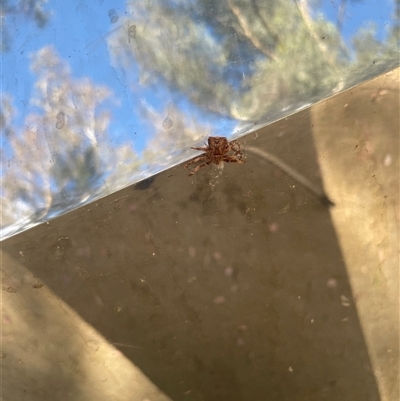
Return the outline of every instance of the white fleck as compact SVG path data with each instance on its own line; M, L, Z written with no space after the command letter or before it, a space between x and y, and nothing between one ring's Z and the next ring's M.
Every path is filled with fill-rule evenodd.
M273 233L277 232L279 230L279 226L278 223L275 222L271 224L270 223L269 228L268 226L270 232Z
M387 154L384 159L383 163L385 167L387 167L391 165L392 163L392 158L390 154Z
M347 307L351 306L350 305L350 301L349 298L344 295L341 295L340 297L342 306Z
M332 289L336 288L338 284L336 279L334 278L329 278L326 283L326 285L327 287Z
M196 249L192 246L189 246L188 251L189 256L191 257L195 257L196 253Z
M217 297L212 301L216 304L221 304L225 302L226 300L224 296L219 296Z

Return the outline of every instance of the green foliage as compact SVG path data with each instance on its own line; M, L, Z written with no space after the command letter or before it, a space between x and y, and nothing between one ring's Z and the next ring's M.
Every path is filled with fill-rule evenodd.
M337 27L320 15L313 17L307 1L272 0L267 2L263 0L214 0L180 1L153 0L148 2L130 1L128 7L132 16L125 21L125 27L135 26L135 37L128 40L127 29L118 31L109 39L109 47L115 65L124 69L127 75L133 74L132 63L138 65L141 83L151 85L167 85L169 89L186 97L199 108L239 120L250 121L264 117L269 113L312 102L330 94L334 88L344 88L354 83L353 75L356 71L358 81L363 81L359 71L365 71L365 78L369 77L367 71L372 61L378 58L390 68L399 55L398 50L390 36L388 41L379 42L371 26L353 39L354 47L344 44L338 27L343 22L338 20Z

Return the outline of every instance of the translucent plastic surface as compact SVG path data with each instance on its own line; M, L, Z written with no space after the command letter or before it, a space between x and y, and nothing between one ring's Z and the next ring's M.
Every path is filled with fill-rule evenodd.
M2 2L2 105L1 109L2 135L2 233L4 238L99 198L188 159L193 154L188 147L201 145L210 136L238 137L390 69L398 65L398 4L393 1L330 1L258 0L250 1L222 0L171 1L161 0L137 1L67 1L7 0Z

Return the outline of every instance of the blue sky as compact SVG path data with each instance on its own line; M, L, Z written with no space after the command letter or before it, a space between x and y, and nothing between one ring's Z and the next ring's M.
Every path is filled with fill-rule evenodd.
M20 15L8 17L8 30L15 33L12 37L11 51L3 54L3 90L14 97L14 105L19 110L14 123L18 126L23 126L25 116L34 109L29 103L36 77L31 72L29 68L30 59L29 55L45 46L53 45L61 59L68 63L75 78L89 77L94 84L104 85L111 89L121 102L118 106L109 101L98 108L107 107L112 110L113 117L109 129L113 143L117 144L130 140L137 151L143 150L153 131L146 121L142 121L138 113L138 102L145 102L160 111L165 109L169 103L180 104L180 108L204 120L211 120L216 124L216 117L205 115L199 110L193 109L184 98L177 98L176 94L168 92L168 88L141 87L139 98L128 89L121 73L112 67L106 44L106 40L110 33L121 26L121 19L113 23L108 15L111 10L115 11L114 16L125 16L125 0L109 0L73 3L63 0L53 0L46 4L44 9L50 13L48 24L44 29L38 29L34 22ZM234 122L220 121L222 130L226 131L227 125L233 128Z
M102 38L104 34L113 29L116 24L112 24L107 12L111 9L122 15L125 1L120 0L106 0L102 2L71 2L62 0L53 0L45 5L45 9L50 13L48 24L44 29L37 29L35 23L21 16L10 19L8 27L11 32L16 32L12 39L12 51L4 53L3 58L3 90L13 95L19 115L17 120L19 124L23 123L23 119L28 113L30 109L29 102L32 93L35 77L29 70L30 54L49 44L53 44L60 57L70 65L73 76L77 78L90 77L95 84L102 84L112 89L121 99L122 107L115 107L108 103L108 107L113 107L114 117L110 131L116 133L116 141L121 132L125 131L125 127L131 124L133 104L117 75L110 66L110 62L106 44ZM71 7L72 3L76 6Z
M376 23L377 32L376 39L383 40L386 36L386 31L388 27L388 23L393 16L394 6L394 0L357 0L355 1L347 0L346 5L346 10L343 22L342 34L344 39L348 41L356 34L361 27L365 27L365 22L370 21ZM338 0L322 0L321 5L321 9L326 19L336 23L339 5L342 1Z
M3 54L3 90L14 95L15 105L18 109L17 126L23 124L23 120L30 110L29 102L35 78L29 70L29 55L46 45L53 44L61 58L70 64L73 76L77 78L90 77L95 84L103 84L112 89L122 102L118 107L110 103L104 105L113 109L113 118L109 131L113 142L117 143L129 140L134 141L134 149L141 151L152 133L151 127L140 122L140 116L136 115L137 102L143 100L157 110L163 110L171 100L176 104L179 100L175 95L168 93L168 89L141 88L140 99L134 96L126 86L120 73L115 71L111 65L105 41L109 32L117 28L121 23L121 19L113 23L109 15L110 10L115 10L114 16L125 16L125 0L109 0L72 2L63 0L53 0L45 4L45 8L50 14L48 25L43 29L38 29L33 22L21 16L6 17L9 31L12 35L12 51ZM364 25L366 20L375 21L379 40L384 38L388 23L392 16L394 4L393 0L371 1L347 1L342 33L345 40L349 40ZM321 0L318 11L322 13L335 24L340 1ZM233 121L217 121L208 115L216 129L217 133L235 125ZM204 119L201 111L193 109L182 97L180 106ZM219 130L218 122L222 123ZM140 131L140 135L133 134Z

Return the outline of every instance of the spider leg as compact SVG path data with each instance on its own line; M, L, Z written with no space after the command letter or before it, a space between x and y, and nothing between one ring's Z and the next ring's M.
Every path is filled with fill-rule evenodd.
M212 162L210 161L206 161L206 162L197 166L193 169L189 175L190 176L194 175L199 169L208 165Z
M232 155L234 156L224 156L223 161L229 163L237 163L241 164L245 163L245 160L242 159L237 157L238 156Z
M206 151L209 149L206 147L191 147L191 149L198 150Z
M239 155L243 154L241 152L241 148L240 144L236 141L232 141L230 144L230 150L232 150L233 151L235 155Z
M238 158L239 160L243 160L243 155L241 151L236 152L234 153L234 157Z
M199 156L189 162L184 165L185 168L188 168L188 166L194 163L196 163L203 160L206 160L206 157L204 155L200 155L202 156Z

